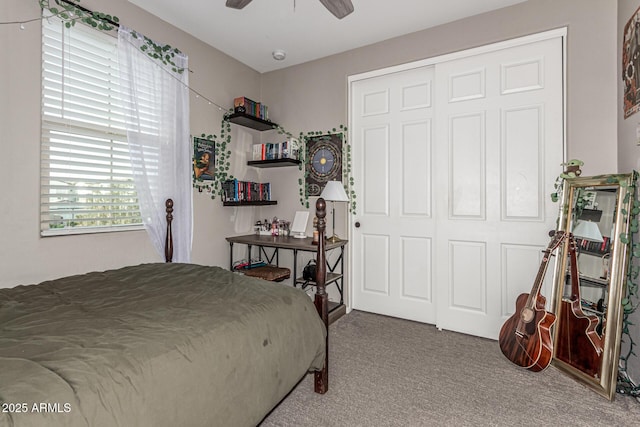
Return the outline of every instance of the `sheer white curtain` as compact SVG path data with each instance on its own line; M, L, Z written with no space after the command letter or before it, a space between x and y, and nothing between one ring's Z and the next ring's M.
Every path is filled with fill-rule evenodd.
M118 40L118 58L124 103L127 114L127 134L134 177L144 224L155 248L163 256L166 230L165 199L170 198L174 200L173 228L174 244L173 262L190 262L193 226L192 213L191 165L192 155L189 126L188 57L178 53L173 59L177 67L186 70L182 73L174 72L159 61L150 58L138 48L145 43L143 37L120 25Z

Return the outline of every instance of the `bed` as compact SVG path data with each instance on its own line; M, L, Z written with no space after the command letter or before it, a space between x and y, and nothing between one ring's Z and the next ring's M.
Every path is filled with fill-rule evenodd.
M37 284L0 290L0 426L249 426L258 424L309 371L315 371L315 392L324 393L328 387L327 295L324 289L325 261L321 246L318 251L318 289L314 302L300 289L241 275L216 267L174 263L147 264L62 278ZM326 203L321 198L317 204L319 235L324 236ZM171 206L167 204L167 261L171 259Z

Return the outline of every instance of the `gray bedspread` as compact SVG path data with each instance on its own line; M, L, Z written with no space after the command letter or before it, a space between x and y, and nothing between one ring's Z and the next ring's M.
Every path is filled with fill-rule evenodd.
M145 264L131 267L64 278L39 284L0 290L0 426L255 426L293 387L308 371L322 367L326 332L309 297L302 291L284 285L246 277L218 268L186 264Z

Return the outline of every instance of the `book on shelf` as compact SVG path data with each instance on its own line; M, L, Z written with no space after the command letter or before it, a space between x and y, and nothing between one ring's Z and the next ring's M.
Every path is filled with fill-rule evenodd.
M271 190L270 183L260 183L248 181L242 181L236 179L226 180L223 184L222 202L269 201L271 200Z
M611 244L610 237L603 236L603 242L596 242L585 239L576 239L576 242L580 250L589 251L587 252L605 254L609 252Z
M279 143L254 144L252 150L252 160L256 161L278 159L292 159L299 160L300 146L298 139L292 138Z
M252 160L264 160L266 155L265 150L265 144L253 144L252 156Z
M238 97L234 99L234 113L245 113L264 120L268 120L268 110L267 106L259 102L254 101L246 97Z

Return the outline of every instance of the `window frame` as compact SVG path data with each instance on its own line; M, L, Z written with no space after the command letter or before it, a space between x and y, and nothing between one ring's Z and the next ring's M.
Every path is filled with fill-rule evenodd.
M117 38L79 23L68 28L61 19L53 17L42 21L42 68L40 218L40 236L51 236L138 230L144 229L128 153L125 119L126 112L120 99L117 62Z

